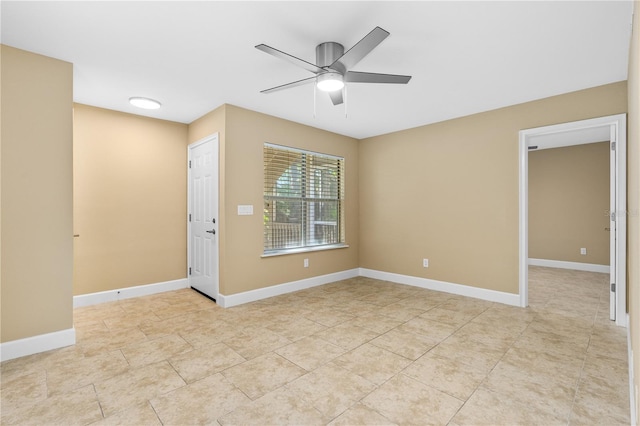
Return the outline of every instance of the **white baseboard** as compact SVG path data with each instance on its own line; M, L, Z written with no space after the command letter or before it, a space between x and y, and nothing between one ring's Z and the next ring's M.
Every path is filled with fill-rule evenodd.
M11 341L0 344L0 361L5 361L20 357L34 354L73 345L76 343L76 335L74 327L69 329L59 331Z
M606 273L610 273L610 266L608 265L593 264L577 262L561 261L552 260L544 259L540 259L528 258L528 264L534 266L539 266L555 268L578 270L582 271L593 272Z
M217 301L219 305L226 308L330 283L355 277L362 276L439 291L516 306L519 306L519 295L457 284L363 268L356 268L348 270L286 283L240 293L228 295L220 294ZM75 328L41 335L0 344L0 360L6 360L68 346L75 344ZM177 280L75 296L73 302L74 308L132 298L180 289L189 287L187 278Z
M627 327L628 358L629 384L630 406L630 412L631 426L636 426L638 421L638 398L640 398L640 395L638 395L638 389L635 385L634 377L635 379L634 364L633 351L630 331L631 327ZM627 314L627 324L629 324L629 314Z
M78 295L73 297L73 306L74 308L132 298L185 288L188 288L188 278L181 279L151 284L92 293L83 295Z
M240 293L228 295L219 294L217 301L219 305L226 308L267 298L297 291L342 280L356 277L360 274L358 268L324 275L272 286Z
M368 269L361 267L359 275L371 278L409 285L427 289L445 292L474 298L516 306L520 306L520 298L518 294L514 294L464 285L411 276Z

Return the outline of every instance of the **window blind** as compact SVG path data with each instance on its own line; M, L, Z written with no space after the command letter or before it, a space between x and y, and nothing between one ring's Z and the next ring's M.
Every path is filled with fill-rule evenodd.
M263 152L264 158L264 253L311 247L344 243L344 158L265 143Z

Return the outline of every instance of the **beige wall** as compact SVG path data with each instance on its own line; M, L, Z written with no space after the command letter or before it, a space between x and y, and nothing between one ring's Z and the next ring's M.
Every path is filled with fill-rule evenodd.
M72 328L72 77L72 64L1 45L1 107L2 117L1 140L1 200L2 204L1 241L2 268L1 275L1 341L6 342Z
M636 412L636 420L634 424L638 424L640 417L640 408L637 403L640 397L640 241L640 104L640 2L635 0L634 5L633 32L631 41L628 79L628 132L628 237L628 288L629 293L628 302L629 306L631 346L633 351L633 370L635 374L634 381Z
M139 285L169 281L186 277L186 251L187 125L118 112L79 104L74 104L74 234L80 235L74 241L74 294L79 295Z
M224 127L225 138L221 138L220 162L225 167L221 173L221 185L225 192L220 194L220 244L221 250L220 293L227 295L351 269L358 268L358 142L354 139L230 105L225 106L223 124L220 119L221 112L192 124L194 131L190 133L189 141L193 142ZM346 229L346 238L349 248L261 258L263 247L263 146L265 142L273 143L345 157ZM254 205L254 216L237 216L237 207L240 203ZM303 268L303 258L309 258L310 268Z
M188 139L189 143L196 142L214 133L219 133L219 143L222 147L225 135L226 104L217 108L194 121L188 125Z
M610 233L605 229L609 227L610 179L610 150L608 141L597 143L534 151L530 151L528 156L529 222L529 258L609 265ZM583 247L587 249L587 255L581 255L579 250Z
M435 124L365 139L360 142L360 267L513 293L518 293L518 132L523 129L627 112L626 81L522 104ZM422 268L422 258L430 259L430 268Z

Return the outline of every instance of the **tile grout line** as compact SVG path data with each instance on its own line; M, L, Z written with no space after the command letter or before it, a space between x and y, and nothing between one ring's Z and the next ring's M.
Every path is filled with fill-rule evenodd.
M91 385L94 391L95 397L101 412L102 418L103 419L107 418L106 417L103 409L102 404L100 401L98 393L94 383L91 384Z
M506 355L513 347L517 341L524 333L540 314L535 313L534 319L528 323L526 327L522 330L510 345L500 358L494 365L486 374L482 381L477 385L471 394L467 398L456 412L449 421L450 423L456 415L461 411L466 404L489 377L491 373L496 367L502 361ZM487 391L492 392L491 389L487 389Z

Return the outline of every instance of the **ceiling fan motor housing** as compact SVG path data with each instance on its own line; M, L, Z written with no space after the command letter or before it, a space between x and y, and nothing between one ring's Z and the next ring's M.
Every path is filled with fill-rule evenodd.
M346 71L345 67L339 62L333 63L344 54L344 48L342 44L335 42L326 42L319 44L316 48L316 65L320 67L327 67L333 64L332 69L344 75Z

